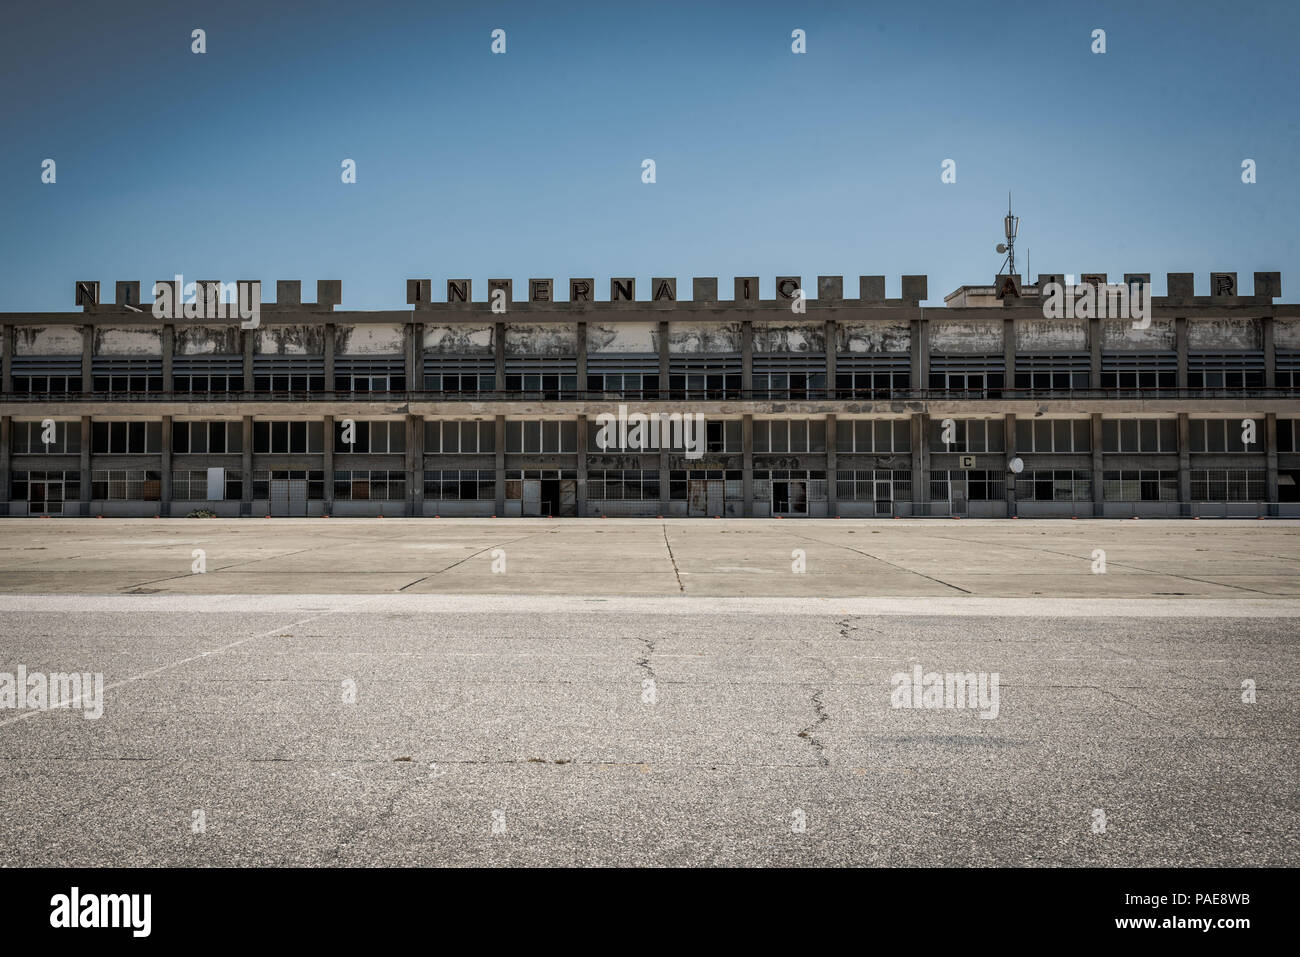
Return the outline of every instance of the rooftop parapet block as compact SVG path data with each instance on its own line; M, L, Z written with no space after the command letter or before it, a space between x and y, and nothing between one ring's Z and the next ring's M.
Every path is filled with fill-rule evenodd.
M1281 288L1281 272L1255 272L1253 275L1255 296L1271 299L1278 298L1282 295Z
M682 298L677 277L654 276L650 279L645 299L637 297L637 280L633 277L611 277L608 298L601 300L596 299L596 281L590 277L568 279L568 303L646 304L664 306L694 303L728 304L718 297L718 277L693 277L691 284L691 298ZM826 305L860 302L895 306L919 303L928 297L928 277L924 275L902 276L902 296L896 300L885 297L885 276L861 276L859 300L845 300L843 276L818 276L816 280L816 301ZM802 290L804 300L812 300L811 290L805 288L803 277L796 275L774 276L774 296L768 300L760 297L760 276L734 276L731 305L749 307L760 305L782 306L793 302ZM529 304L565 304L557 296L557 280L550 278L530 278L525 302ZM431 279L407 279L406 284L406 303L417 308L430 308L444 304L434 301ZM473 302L471 279L448 279L445 304L469 306ZM488 279L488 303L498 289L506 292L506 304L516 304L510 279Z

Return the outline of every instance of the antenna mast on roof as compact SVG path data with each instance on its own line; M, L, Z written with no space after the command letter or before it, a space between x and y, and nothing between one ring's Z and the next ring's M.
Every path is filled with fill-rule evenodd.
M1008 274L1015 274L1014 245L1018 233L1019 217L1014 216L1011 209L1011 193L1008 192L1008 212L1004 219L1004 231L1006 242L997 244L996 251L1000 253L1007 253L1007 258L1003 264Z

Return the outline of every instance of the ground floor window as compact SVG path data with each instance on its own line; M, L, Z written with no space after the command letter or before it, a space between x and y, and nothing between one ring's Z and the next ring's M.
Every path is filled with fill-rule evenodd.
M816 470L755 470L753 474L754 502L770 502L772 513L793 515L808 514L810 502L828 502L827 472Z
M1084 502L1092 501L1092 472L1088 470L1057 469L1053 470L1029 470L1017 476L1015 482L1017 501Z
M1199 502L1216 501L1266 501L1266 471L1262 469L1194 469L1190 471L1191 500Z
M842 470L837 472L837 500L845 502L854 501L870 502L877 501L911 501L911 472L907 470Z
M406 472L399 470L337 470L333 472L334 501L400 501L406 498Z
M172 475L172 501L211 501L224 500L237 501L242 499L243 490L242 471L235 469L216 468L199 470L173 470Z
M598 501L658 501L660 496L660 472L656 469L651 470L601 470L589 472L587 482L588 499Z
M159 472L148 470L94 470L92 474L92 499L100 501L159 501L161 497L161 476Z
M1172 470L1108 470L1103 473L1103 500L1108 501L1131 502L1142 501L1162 501L1175 502L1179 500L1177 472Z
M64 502L76 502L80 500L80 471L17 471L12 473L10 495L12 500L28 502L29 514L64 514Z
M424 498L429 501L494 501L496 494L496 483L495 472L491 470L429 470L424 472Z
M253 473L253 481L252 498L260 500L270 498L270 482L305 482L306 499L313 501L324 500L324 471L319 470L257 469Z
M965 498L969 501L997 501L1005 498L1005 476L1001 473L985 470L932 470L930 474L930 501L935 502L948 502L953 500L952 490L955 483L965 482ZM960 485L958 486L958 499L961 495Z

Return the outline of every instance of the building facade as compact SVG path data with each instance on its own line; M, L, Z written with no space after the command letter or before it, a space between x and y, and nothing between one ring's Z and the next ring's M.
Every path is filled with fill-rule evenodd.
M1169 274L1167 296L1153 298L1148 318L1046 318L1039 285L962 286L939 307L925 307L927 277L904 276L899 298L886 298L884 277L860 277L858 298L845 298L841 277L820 277L805 298L800 277L777 277L775 299L759 299L757 277L735 278L733 300L719 300L717 279L695 279L687 299L672 278L655 278L641 299L634 279L612 279L608 299L596 300L594 279L573 279L562 302L551 279L533 280L517 301L510 280L489 280L486 300L475 301L470 280L450 280L436 303L431 280L407 281L407 311L342 311L339 281L318 282L316 303L302 303L299 283L282 281L252 322L217 304L219 285L201 282L174 318L155 319L136 282L118 282L114 304L100 301L98 283L77 283L75 313L1 314L0 511L10 516L183 516L202 509L221 516L1072 517L1300 516L1300 306L1281 303L1278 273L1256 273L1253 295L1237 295L1236 274L1212 274L1210 296L1195 296L1191 274ZM601 448L597 415L630 412L704 415L698 455L675 448Z

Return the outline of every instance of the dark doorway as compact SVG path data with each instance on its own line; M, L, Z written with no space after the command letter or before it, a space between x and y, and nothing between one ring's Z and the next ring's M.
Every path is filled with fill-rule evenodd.
M561 482L557 480L543 479L541 483L541 500L542 514L553 517L561 514Z

